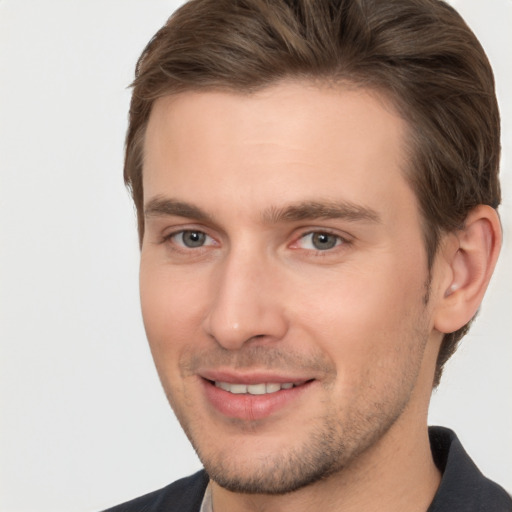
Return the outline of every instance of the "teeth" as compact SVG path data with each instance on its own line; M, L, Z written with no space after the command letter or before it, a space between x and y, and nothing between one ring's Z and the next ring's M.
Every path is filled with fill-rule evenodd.
M247 393L247 386L243 384L231 384L230 387L229 391L234 394L242 394Z
M266 385L266 392L269 393L273 393L278 391L281 389L281 385L276 383L269 383L267 384Z
M247 391L249 394L256 395L262 395L266 393L267 392L266 385L267 384L262 383L260 384L248 385L247 387Z
M215 386L234 394L243 394L260 395L274 393L282 389L284 390L291 389L294 385L294 383L263 383L247 385L245 384L221 382L216 381Z

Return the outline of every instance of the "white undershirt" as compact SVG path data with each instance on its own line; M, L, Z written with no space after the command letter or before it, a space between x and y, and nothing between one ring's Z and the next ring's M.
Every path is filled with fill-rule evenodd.
M205 491L200 510L200 512L213 512L212 499L211 485L209 483Z

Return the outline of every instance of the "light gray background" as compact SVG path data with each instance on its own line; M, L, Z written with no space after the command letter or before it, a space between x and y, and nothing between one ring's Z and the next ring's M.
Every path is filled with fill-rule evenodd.
M97 510L157 488L201 467L164 399L145 340L138 304L138 253L133 210L121 178L124 133L134 64L144 45L179 3L171 0L0 0L0 399L0 448L1 464L0 511L5 512L65 512ZM512 2L508 0L453 0L479 36L495 68L503 119L503 207L501 211L506 235L502 258L477 323L449 367L433 402L430 423L452 426L483 471L512 491L512 306L512 246L510 240L512 213L512 113L511 96Z

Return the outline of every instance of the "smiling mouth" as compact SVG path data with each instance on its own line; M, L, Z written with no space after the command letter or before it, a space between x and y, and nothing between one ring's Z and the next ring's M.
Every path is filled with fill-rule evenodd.
M291 382L283 383L258 383L254 384L232 383L217 381L210 381L214 386L230 393L236 394L262 395L275 393L282 390L288 390L295 387L299 387L310 381Z
M224 417L253 422L258 420L262 420L280 411L290 410L291 404L300 404L299 400L316 381L316 379L291 380L294 378L289 376L290 381L286 377L258 376L254 375L248 376L221 375L219 371L217 375L202 376L202 380L206 398L216 411Z

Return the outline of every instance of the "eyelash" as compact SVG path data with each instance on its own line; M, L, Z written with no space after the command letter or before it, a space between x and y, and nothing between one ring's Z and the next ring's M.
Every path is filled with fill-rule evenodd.
M180 235L183 237L184 234L188 233L192 234L193 233L201 235L209 239L214 240L214 238L210 236L201 229L182 229L180 230L172 232L163 236L161 243L170 243L175 246L176 249L182 251L197 250L205 247L205 245L201 245L196 247L187 247L183 242L179 243L172 240ZM207 244L206 247L210 246L216 244Z
M326 230L310 230L297 237L290 247L295 250L301 250L309 252L320 257L325 257L334 252L339 246L350 246L352 241L338 234L333 233ZM198 251L207 247L218 245L215 239L200 229L182 229L172 232L166 235L162 238L161 243L171 243L174 250L182 252ZM307 238L307 237L320 236L334 237L335 241L333 246L322 249L314 248L316 247L308 248L298 247L299 243ZM172 240L179 236L183 237L185 233L202 235L207 239L211 240L215 243L203 244L194 247L190 247L185 245L182 238L181 243ZM313 245L313 240L310 245Z
M342 246L350 245L351 242L346 238L338 234L333 233L325 230L312 230L305 233L301 234L293 245L297 245L300 241L304 240L308 237L311 237L310 245L314 244L313 238L315 235L320 236L334 237L335 241L333 246L322 249L316 248L314 247L302 250L310 251L319 256L326 256L326 253L332 253L337 247ZM298 250L302 249L301 247L297 247Z

